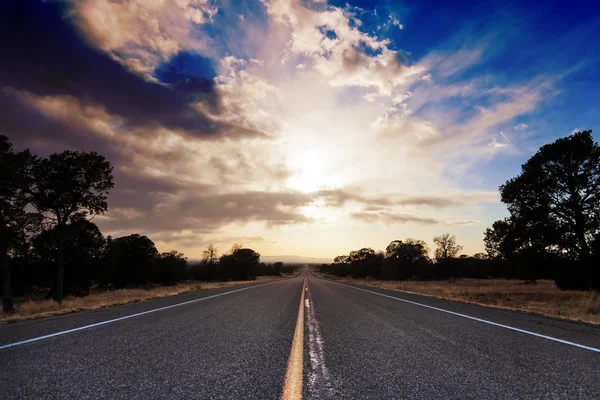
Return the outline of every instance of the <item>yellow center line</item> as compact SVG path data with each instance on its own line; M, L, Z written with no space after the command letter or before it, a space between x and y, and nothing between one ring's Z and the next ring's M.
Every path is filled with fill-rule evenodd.
M302 291L297 320L291 350L288 361L285 381L281 400L302 400L303 362L303 355L304 323L304 306L306 286L306 279L305 277L302 287Z

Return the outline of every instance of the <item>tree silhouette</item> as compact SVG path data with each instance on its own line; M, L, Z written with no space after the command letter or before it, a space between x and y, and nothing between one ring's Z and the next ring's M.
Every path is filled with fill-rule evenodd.
M232 280L255 280L259 271L260 254L251 249L238 247L235 244L232 253L221 256L220 261L220 266L226 278Z
M533 279L541 273L549 274L542 269L553 271L557 284L563 288L586 288L594 285L594 266L592 247L594 238L600 231L600 147L593 139L590 131L584 131L559 139L552 143L544 145L523 165L520 175L507 181L500 189L502 201L507 204L510 215L510 225L504 243L505 250L518 254L522 263L532 269ZM492 235L486 234L487 242L492 243Z
M434 237L433 240L437 247L435 251L435 257L437 261L440 261L456 257L463 247L456 243L456 237L450 233L446 233L439 236Z
M489 258L503 261L507 260L512 254L516 253L518 249L517 234L513 221L509 218L505 218L494 222L490 228L487 228L484 234L484 245Z
M346 262L350 263L351 271L351 275L353 278L378 277L381 273L383 254L375 251L371 248L362 248L362 249L350 252Z
M159 254L153 241L146 236L137 234L130 235L109 240L107 245L106 266L108 270L108 280L114 283L116 287L123 287L129 284L141 284L156 279L157 273L157 265Z
M7 136L0 135L0 253L3 282L3 311L7 313L14 313L11 283L11 273L8 261L8 250L14 242L12 240L16 235L15 229L18 229L19 221L24 219L27 213L25 209L29 201L29 193L31 182L31 170L36 158L27 150L15 153Z
M80 214L86 216L93 216L107 211L107 197L114 184L111 165L103 156L93 152L65 151L61 153L53 154L48 159L42 159L35 165L34 170L35 183L33 187L32 203L45 217L54 231L57 250L57 260L55 298L58 303L62 304L63 292L63 280L65 260L65 249L69 240L66 231L66 226L71 216L75 214Z
M409 238L404 241L398 240L392 241L386 248L382 272L383 279L396 279L403 280L428 273L427 268L430 263L428 255L429 250L425 241Z
M63 288L65 293L87 294L89 291L91 276L99 267L105 251L106 241L99 229L93 222L87 220L83 214L73 214L64 228L63 233L68 239L63 250L64 272L64 284ZM33 239L33 246L45 265L57 265L58 251L57 231L58 227L54 226L50 229L43 231Z
M211 265L215 265L218 260L218 250L214 244L209 244L205 250L203 252L203 261L208 264Z
M185 279L187 272L187 260L184 254L173 250L174 251L163 253L158 257L158 281L164 284L173 284Z
M536 154L523 164L521 175L509 180L500 187L502 201L507 204L512 219L523 227L529 241L542 240L545 248L555 246L564 253L570 253L583 260L590 259L590 241L600 228L600 147L594 141L589 131L579 132L541 147Z

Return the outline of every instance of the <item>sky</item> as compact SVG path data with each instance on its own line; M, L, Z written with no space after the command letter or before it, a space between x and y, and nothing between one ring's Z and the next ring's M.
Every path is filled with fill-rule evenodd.
M178 250L195 259L210 242L224 252L237 242L266 256L291 255L330 258L364 247L383 249L394 239L422 238L433 248L433 237L446 232L454 234L466 255L483 251L483 232L496 220L509 215L499 198L498 187L520 171L520 166L543 144L583 129L600 129L600 3L573 1L516 2L506 1L368 1L282 0L238 1L198 0L11 0L0 3L0 134L6 134L18 149L29 148L40 157L65 150L95 151L106 156L114 166L115 186L109 198L109 212L94 219L105 235L120 236L137 233L149 236L161 251Z

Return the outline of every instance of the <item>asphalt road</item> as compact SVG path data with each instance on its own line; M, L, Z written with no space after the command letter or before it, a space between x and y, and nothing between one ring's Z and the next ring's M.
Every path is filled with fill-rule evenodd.
M501 398L600 399L600 328L589 325L364 287L352 286L318 279L305 270L301 276L268 284L206 291L105 309L0 326L0 398L111 398L279 399L282 394L298 317L301 295L304 289L304 306L301 380L303 397L307 399L398 399ZM125 317L120 320L30 342L24 341Z

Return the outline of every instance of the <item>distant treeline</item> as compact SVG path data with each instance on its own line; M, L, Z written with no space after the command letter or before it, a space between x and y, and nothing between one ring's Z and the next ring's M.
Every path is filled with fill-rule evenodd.
M353 251L348 255L336 257L333 264L320 266L322 271L334 275L361 278L366 277L403 280L410 279L489 278L498 277L523 279L534 283L538 279L554 279L560 289L600 289L600 146L594 141L590 131L576 133L543 146L522 167L521 174L500 186L501 199L507 206L510 217L495 222L484 233L485 252L470 256L458 255L461 249L453 235L447 234L434 238L437 247L434 258L429 258L429 251L424 241L412 239L392 241L385 251L378 252L369 248Z
M494 278L521 279L532 283L539 279L554 279L558 276L561 269L567 269L573 266L573 261L562 259L540 259L536 260L525 257L516 256L509 260L489 257L487 253L478 253L471 256L452 252L446 256L430 257L430 251L425 241L409 238L405 240L394 240L387 246L385 251L376 251L371 248L365 248L353 251L346 255L335 257L334 262L330 264L322 264L319 268L320 272L337 276L357 278L368 278L390 280L439 280L465 278L483 279ZM455 243L455 235L443 234L448 237ZM456 248L461 249L457 244Z
M218 256L216 248L210 244L212 258L208 257L190 264L182 253L175 251L160 253L151 239L146 236L136 234L115 238L103 236L95 224L85 219L73 219L68 226L68 237L72 239L65 249L64 288L65 295L87 295L92 285L107 288L138 287L149 284L160 284L171 285L185 280L218 281L243 280L254 280L259 276L280 276L294 271L296 267L277 262L272 264L260 263L260 254L253 250L235 244L229 253ZM26 294L33 289L50 288L49 295L55 295L56 277L57 253L51 231L43 231L32 237L27 252L9 257L9 265L12 271L12 290L14 295L19 296Z
M189 265L183 254L176 251L160 254L149 237L137 234L117 238L105 237L91 220L96 215L102 214L108 210L107 197L114 184L112 167L105 157L94 152L65 151L42 158L32 155L29 150L15 152L7 136L0 136L0 265L2 272L3 312L14 312L13 295L19 296L38 289L49 288L48 293L60 303L64 294L87 295L92 284L108 287L122 287L152 283L171 284L187 279L214 280L253 280L260 275L280 275L294 269L279 262L269 265L260 262L260 254L236 244L229 253L219 256L215 247L210 245L204 253L204 261Z

